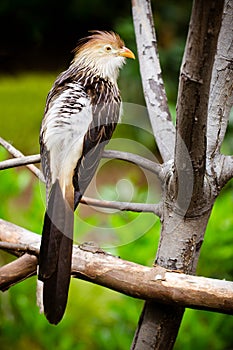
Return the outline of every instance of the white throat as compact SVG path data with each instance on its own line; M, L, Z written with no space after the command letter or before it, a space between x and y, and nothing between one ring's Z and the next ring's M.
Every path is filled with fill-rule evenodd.
M105 79L109 79L112 83L116 84L119 73L120 68L124 65L125 61L125 58L120 56L105 57L101 56L96 56L92 57L89 55L84 55L81 57L79 57L73 61L73 65L78 66L93 72L94 73Z
M110 79L113 83L116 83L119 75L119 71L125 62L125 58L119 56L117 57L113 57L109 59L109 57L105 58L99 58L99 59L96 63L97 70L100 76L104 78Z

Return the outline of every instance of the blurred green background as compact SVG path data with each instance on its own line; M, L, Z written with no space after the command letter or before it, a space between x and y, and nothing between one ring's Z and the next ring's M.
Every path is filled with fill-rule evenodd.
M26 154L39 153L38 135L46 97L58 73L67 67L72 57L71 52L79 38L87 34L90 29L113 29L121 35L129 48L136 52L130 1L97 0L92 2L69 0L61 2L52 0L0 0L0 135ZM0 295L0 342L2 350L20 349L101 350L129 350L143 302L79 280L72 280L67 310L63 320L58 326L50 326L36 306L36 278L32 277ZM75 228L77 242L95 240L112 253L128 260L151 266L155 255L159 237L160 224L153 214L113 213L80 206ZM180 0L178 4L171 0L160 2L152 1L164 80L171 110L174 116L179 71L188 25L192 1ZM134 151L152 159L159 158L146 115L137 60L128 62L121 73L119 84L126 106L124 116L125 123L119 126L109 147ZM1 198L0 217L40 234L44 212L44 187L26 168L0 171L0 194ZM224 189L217 201L209 222L198 266L198 275L229 280L233 280L233 223L232 210L233 198L231 181ZM159 187L155 178L146 172L120 161L103 161L96 178L88 193L101 198L145 202L159 201ZM199 349L228 350L233 349L233 317L202 311L186 310L176 344L174 349ZM223 149L226 154L233 154L232 117ZM8 254L0 252L1 265L14 259ZM9 158L7 152L0 147L0 161Z

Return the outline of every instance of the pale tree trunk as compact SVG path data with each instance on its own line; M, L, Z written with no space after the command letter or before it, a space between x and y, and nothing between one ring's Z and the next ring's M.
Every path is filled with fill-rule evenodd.
M173 128L169 119L167 109L161 104L161 91L158 87L162 86L150 1L133 0L132 4L134 23L139 55L141 73L145 97L151 121L159 149L167 167L163 189L163 201L161 237L155 263L168 269L179 270L188 274L194 275L207 223L215 200L221 188L232 175L232 157L225 157L219 154L221 143L225 134L227 122L232 104L232 71L230 64L232 57L232 26L229 21L232 16L232 1L226 1L223 13L224 0L194 0L186 46L181 69L177 106L177 117L175 143L173 136ZM131 350L172 349L178 332L184 311L182 307L162 305L158 303L146 301L142 312ZM214 60L218 43L218 51L213 69ZM210 102L208 111L209 92L211 92ZM218 40L221 23L222 27L220 36ZM161 137L156 137L158 132ZM147 84L154 80L153 84ZM162 102L166 104L164 97Z

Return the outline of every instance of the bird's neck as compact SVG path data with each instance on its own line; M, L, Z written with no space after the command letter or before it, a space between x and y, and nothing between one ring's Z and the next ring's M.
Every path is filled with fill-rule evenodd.
M119 57L112 60L94 59L96 60L86 62L86 60L79 59L75 60L72 64L72 67L78 69L78 71L82 72L86 75L98 76L106 80L112 81L111 82L115 85L117 85L117 81L119 74L119 70L124 63L124 58Z

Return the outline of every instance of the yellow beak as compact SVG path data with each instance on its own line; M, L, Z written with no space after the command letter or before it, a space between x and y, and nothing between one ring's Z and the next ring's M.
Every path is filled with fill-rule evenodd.
M119 55L124 57L129 58L135 59L135 56L133 52L129 49L125 47L124 47L119 51Z

